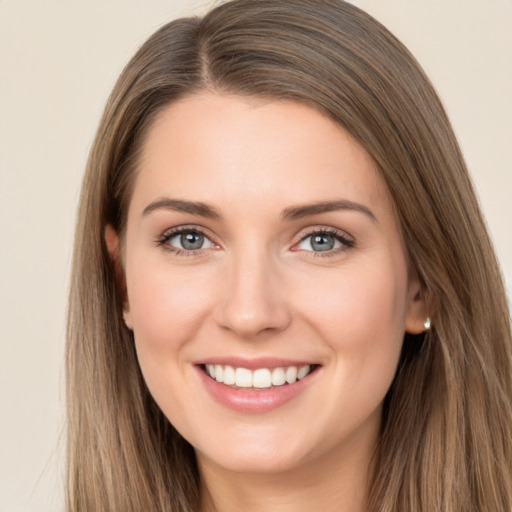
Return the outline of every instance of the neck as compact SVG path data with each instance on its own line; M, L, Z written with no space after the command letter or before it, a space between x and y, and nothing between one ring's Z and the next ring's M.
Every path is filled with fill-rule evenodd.
M341 453L337 449L287 471L272 473L244 473L230 471L217 465L212 461L198 454L198 459L201 477L201 512L259 512L263 509L267 512L309 512L314 509L324 512L365 512L366 508L368 476L371 468L372 450L365 449L359 450L348 450Z

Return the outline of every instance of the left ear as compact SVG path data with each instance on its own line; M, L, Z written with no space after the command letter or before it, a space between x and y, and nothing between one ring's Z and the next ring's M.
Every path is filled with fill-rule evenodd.
M405 321L405 332L416 335L420 334L426 330L425 323L429 314L425 295L425 291L419 279L416 274L412 274L409 279L406 314Z

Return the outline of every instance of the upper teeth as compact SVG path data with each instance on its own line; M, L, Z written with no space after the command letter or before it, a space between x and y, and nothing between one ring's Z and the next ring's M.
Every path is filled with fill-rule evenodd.
M271 369L266 368L262 368L252 371L245 368L237 368L227 365L216 365L206 364L206 371L210 376L218 382L239 387L250 388L269 388L272 386L280 386L286 383L291 384L305 377L311 370L311 365L299 366L279 367Z

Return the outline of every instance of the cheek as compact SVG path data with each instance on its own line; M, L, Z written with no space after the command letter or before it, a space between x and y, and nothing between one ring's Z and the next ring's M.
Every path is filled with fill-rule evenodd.
M330 349L334 359L338 361L336 371L343 374L343 379L355 385L365 380L371 386L374 379L382 379L382 385L389 383L395 372L403 340L406 304L406 286L407 280L405 268L389 264L371 267L351 268L332 276L327 287L320 293L302 295L303 304L301 308L307 319L307 323L314 326Z
M328 345L331 355L329 365L325 370L332 385L326 393L331 398L325 400L315 413L319 418L323 418L330 429L327 437L337 438L350 432L369 418L379 421L381 404L390 387L396 372L404 336L404 325L406 282L405 272L395 272L393 265L356 272L354 268L349 272L340 274L331 280L328 290L309 303L308 324L314 326L323 342Z
M310 293L313 287L308 287L309 293L302 294L303 301L310 303L302 309L310 311L312 317L318 318L325 327L331 331L356 334L362 330L388 332L392 331L403 334L406 303L406 278L405 271L397 271L392 264L378 267L369 268L363 267L358 269L350 268L331 275L328 280L324 280L324 288L320 290L316 281L316 293Z
M188 340L193 338L205 315L212 283L205 287L205 278L200 271L193 272L177 269L170 270L166 265L153 262L146 264L139 262L133 269L127 268L127 279L128 297L130 312L133 322L134 332L138 350L140 355L150 351L156 357L161 353L177 350Z
M184 271L151 261L145 263L140 258L132 269L127 266L127 279L128 297L138 361L148 389L161 409L177 428L188 425L194 416L194 407L181 391L191 375L188 355L188 350L205 318L207 306L211 300L210 296L213 283L205 286L206 276L202 275L200 269L196 272Z

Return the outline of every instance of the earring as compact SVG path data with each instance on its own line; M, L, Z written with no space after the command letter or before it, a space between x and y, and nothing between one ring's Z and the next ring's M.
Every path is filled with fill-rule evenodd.
M425 331L429 331L431 327L431 321L430 317L427 316L424 322L424 325Z

